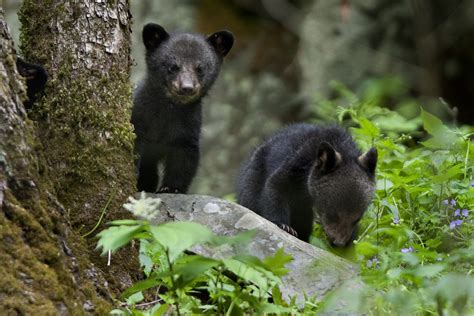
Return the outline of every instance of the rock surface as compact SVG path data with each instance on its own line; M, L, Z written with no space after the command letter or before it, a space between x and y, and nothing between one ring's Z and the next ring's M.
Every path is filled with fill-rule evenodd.
M190 221L202 224L210 228L215 233L221 235L233 235L246 230L255 229L257 233L248 246L249 254L262 258L273 255L276 250L283 247L286 253L291 254L294 260L286 266L290 271L283 279L283 283L280 288L285 299L296 295L298 303L304 301L304 296L322 298L328 291L342 287L346 290L355 291L361 287L362 283L358 276L357 268L347 261L328 252L315 247L296 238L285 232L269 221L240 205L224 200L209 196L169 194L150 194L146 197L155 197L161 199L160 210L151 221L155 223L162 223L172 221ZM210 247L200 246L193 249L197 253L207 256L230 256L234 254L232 249L228 249L216 255ZM341 306L346 305L341 301Z

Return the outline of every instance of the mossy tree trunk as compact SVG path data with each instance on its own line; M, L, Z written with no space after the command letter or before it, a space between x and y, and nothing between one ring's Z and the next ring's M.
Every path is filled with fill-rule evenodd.
M25 0L19 13L22 24L20 50L27 61L43 64L50 75L44 97L26 113L21 100L24 95L24 87L15 68L15 54L8 29L0 11L0 92L0 280L0 314L11 313L28 314L40 311L47 314L91 312L103 314L110 309L113 297L130 283L136 262L130 252L113 255L110 267L94 248L96 242L92 238L98 230L83 238L99 221L103 211L101 223L126 216L121 207L127 196L134 192L133 157L132 151L133 133L130 123L131 89L129 81L130 64L130 19L128 0L102 1L31 1Z
M101 210L112 195L117 202L131 192L133 181L132 151L133 133L130 122L131 88L129 81L131 61L130 52L130 15L127 0L108 1L24 1L19 14L21 24L21 52L27 60L45 65L51 77L43 101L33 109L32 118L38 123L39 137L43 145L44 157L48 166L47 177L52 183L58 196L70 214L73 225L91 228L97 222ZM117 205L112 204L111 210Z

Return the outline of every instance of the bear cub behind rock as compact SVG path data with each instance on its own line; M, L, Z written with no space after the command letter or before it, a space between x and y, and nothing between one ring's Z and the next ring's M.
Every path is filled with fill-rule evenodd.
M377 152L374 147L362 154L346 130L338 126L322 127L306 124L295 124L285 128L270 138L255 150L240 172L237 188L237 202L273 222L283 229L304 241L308 241L311 234L314 216L313 209L318 217L331 245L339 247L347 246L355 237L358 223L370 203L374 193L375 171L377 160Z
M145 25L143 31L143 41L146 48L146 76L134 93L134 105L132 113L132 122L136 132L135 151L137 158L136 164L138 175L137 187L139 191L156 192L160 181L157 165L162 164L164 168L163 178L158 192L186 193L191 182L196 173L199 161L199 144L202 116L201 101L217 78L223 59L233 46L234 38L231 32L225 31L216 32L208 37L196 34L178 32L169 34L162 26L152 23Z

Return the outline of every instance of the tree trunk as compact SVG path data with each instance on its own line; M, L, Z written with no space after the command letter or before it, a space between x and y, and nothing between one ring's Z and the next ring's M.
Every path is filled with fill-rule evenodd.
M121 206L128 195L134 191L133 159L132 147L133 133L130 122L131 90L129 82L130 64L130 18L128 0L104 1L25 1L19 14L22 23L21 50L27 61L43 64L50 75L44 97L29 110L27 116L21 100L25 95L24 88L15 66L15 54L8 29L0 11L0 92L0 241L0 314L28 314L40 311L45 314L94 312L102 315L110 310L112 297L131 283L130 271L134 271L136 261L128 249L113 256L110 268L94 249L96 240L91 239L100 229L91 232L95 224L126 216Z
M134 179L132 161L133 133L130 121L131 91L129 80L131 62L130 51L130 15L127 0L105 1L24 1L19 16L21 23L21 51L26 59L45 65L50 75L45 98L33 110L32 116L38 123L39 138L42 142L47 169L46 173L60 200L67 208L74 226L93 227L99 218L100 212L110 197L114 198L109 210L119 209L124 197L132 193ZM111 210L106 218L113 218Z

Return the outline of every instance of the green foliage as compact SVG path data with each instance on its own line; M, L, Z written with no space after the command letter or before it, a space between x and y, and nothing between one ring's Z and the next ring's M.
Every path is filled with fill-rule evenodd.
M209 229L199 224L188 222L173 222L160 225L152 225L146 220L119 220L111 223L111 227L99 233L98 248L102 248L102 252L114 251L135 239L140 243L140 262L146 278L134 284L122 294L125 308L112 311L112 314L127 315L160 315L171 312L178 314L224 314L233 315L271 313L280 313L291 310L285 305L267 303L273 293L279 293L278 286L281 282L280 277L288 272L283 266L292 259L280 249L273 256L263 260L242 253L229 258L209 258L185 252L198 244L210 247L230 247L247 243L254 232L245 232L234 237L215 236ZM143 197L138 200L132 199L125 207L139 217L150 216L159 205L155 200Z
M361 99L335 83L340 97L318 104L316 116L348 126L360 146L365 149L374 146L378 149L379 157L377 169L377 191L373 204L360 223L359 236L352 248L344 250L331 250L359 264L367 286L358 299L352 298L355 311L364 312L369 310L376 314L394 313L399 314L426 313L461 314L474 312L474 281L472 264L474 257L474 225L473 220L474 190L473 186L474 156L471 142L472 128L455 128L446 126L435 116L421 109L419 116L409 119L393 111L378 106L379 92L363 93ZM330 251L321 228L317 227L314 233L313 243ZM345 293L331 293L336 299ZM368 95L371 99L363 99Z

